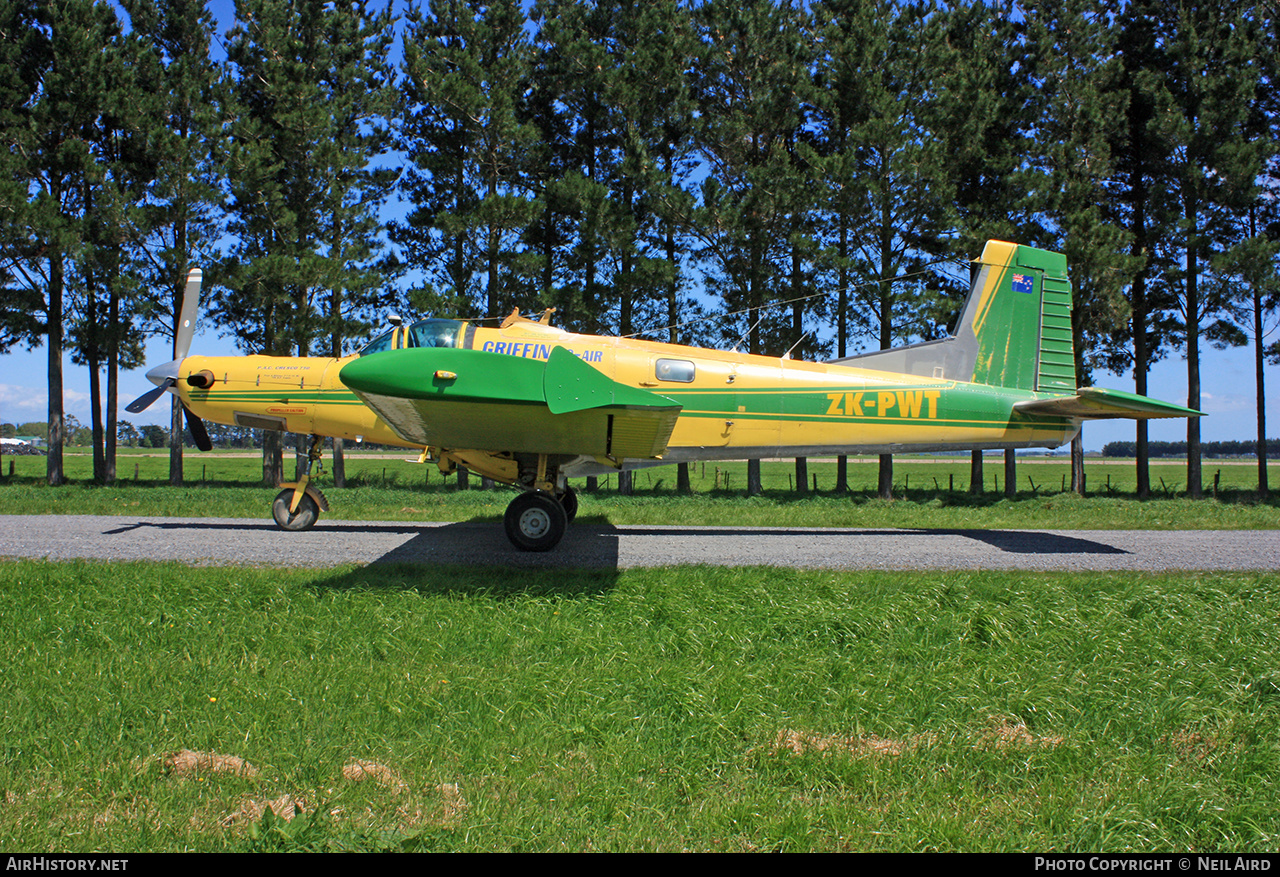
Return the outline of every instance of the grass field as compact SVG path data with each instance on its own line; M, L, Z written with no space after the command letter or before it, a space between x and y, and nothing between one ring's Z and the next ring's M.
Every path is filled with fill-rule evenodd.
M1204 464L1209 492L1215 473L1219 476L1218 497L1194 502L1184 497L1185 466L1171 462L1151 466L1156 495L1145 503L1135 500L1133 462L1088 462L1089 497L1064 492L1069 466L1064 459L1019 461L1020 490L1013 501L992 486L1004 474L1000 459L990 459L986 467L988 490L979 496L969 495L969 460L957 458L900 458L895 461L895 501L879 500L875 493L877 467L874 461L850 462L850 493L835 493L835 461L810 460L808 477L817 479L818 491L796 492L792 461L766 461L762 466L764 495L745 498L745 463L699 464L693 468L690 497L677 494L674 466L637 471L633 496L619 496L615 478L602 479L597 494L581 494L582 515L598 516L614 524L664 524L723 526L783 526L1112 529L1267 529L1280 526L1280 498L1260 501L1254 491L1256 468L1231 461ZM104 486L90 482L91 460L81 455L66 457L69 485L51 489L43 482L44 458L14 457L14 475L0 478L0 514L40 513L242 517L265 518L275 491L261 484L261 465L255 455L216 453L187 457L187 485L178 489L167 486L168 456L153 451L120 456L119 482ZM350 454L347 461L348 487L336 490L326 474L317 479L333 507L329 517L345 520L499 521L512 495L509 489L459 491L455 479L444 479L433 465L420 465L411 456ZM1274 466L1273 482L1280 486L1280 467Z
M7 635L0 644L2 730L0 844L26 850L428 849L433 850L1275 850L1280 834L1280 645L1274 633L1280 578L1264 574L1135 576L1131 574L855 573L695 568L597 572L374 567L325 570L191 569L174 565L0 562ZM269 806L304 815L288 823L265 813Z
M322 570L190 568L172 564L0 561L6 636L0 640L1 845L32 851L269 850L654 851L1035 850L1274 850L1280 839L1280 574L864 573L704 567L593 571L376 566ZM696 467L692 496L675 495L673 467L639 472L634 496L583 493L581 514L619 523L903 527L1128 528L1276 528L1278 504L1250 492L1255 468L1222 463L1218 498L1193 501L1180 496L1181 465L1152 467L1169 489L1143 503L1132 497L1132 463L1089 463L1090 497L1060 492L1065 462L1019 462L1036 489L969 496L967 460L897 460L898 500L874 499L875 463L850 464L851 494L833 493L834 462L810 461L820 491L798 496L791 462L765 462L765 496L744 498L742 464ZM67 457L71 485L48 488L42 458L16 458L14 474L0 479L0 512L265 517L273 489L260 485L257 459L217 454L187 458L188 485L168 488L165 456L123 456L117 485L92 485L87 457ZM346 490L320 480L340 519L499 521L511 491L459 490L431 468L396 458L351 455Z

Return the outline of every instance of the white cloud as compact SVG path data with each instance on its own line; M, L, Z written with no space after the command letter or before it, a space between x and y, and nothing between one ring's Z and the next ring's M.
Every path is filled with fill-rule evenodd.
M1210 414L1223 414L1255 410L1256 405L1255 399L1251 396L1236 394L1217 394L1202 392L1201 397L1201 410Z
M9 422L30 421L47 412L47 394L45 390L9 384L0 384L0 419Z

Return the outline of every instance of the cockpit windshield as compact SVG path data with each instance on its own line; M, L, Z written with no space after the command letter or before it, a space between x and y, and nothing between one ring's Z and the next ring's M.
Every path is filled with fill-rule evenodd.
M422 347L453 348L457 347L464 322L456 320L428 318L417 322L407 327L394 329L375 338L359 351L359 355L363 356L392 349L396 347ZM404 340L396 340L398 335Z

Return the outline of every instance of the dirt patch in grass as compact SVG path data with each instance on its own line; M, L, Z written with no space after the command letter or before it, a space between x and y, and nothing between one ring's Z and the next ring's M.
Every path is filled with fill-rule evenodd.
M216 773L228 773L244 777L256 777L260 771L248 762L238 756L184 749L175 752L143 760L137 763L138 769L143 770L154 764L158 763L165 772L171 775L183 778L197 778L202 775Z
M452 826L457 824L464 812L468 809L469 805L461 794L458 784L454 783L442 783L437 788L441 796L441 804L438 821L442 826Z
M1002 717L993 719L989 725L979 733L975 748L1001 750L1019 748L1050 747L1060 745L1064 739L1058 735L1034 736L1020 719Z
M1181 729L1166 737L1167 741L1179 758L1185 761L1203 761L1209 758L1219 747L1219 741L1196 730L1190 729Z
M381 786L399 791L405 790L407 786L391 768L373 761L354 759L346 764L342 769L343 778L351 782L361 782L372 781Z
M785 751L800 755L810 752L846 754L855 757L896 757L938 744L937 735L923 734L900 738L886 738L871 734L848 736L822 734L785 728L778 733L772 748L773 753ZM1063 738L1058 735L1034 736L1021 720L1009 718L995 718L977 734L972 748L987 750L1002 750L1022 748L1052 747L1062 744Z
M225 828L244 822L256 822L262 818L269 806L273 814L288 822L308 808L306 802L287 793L273 800L265 801L247 800L235 811L223 819L221 823Z
M839 736L818 734L789 729L785 729L778 734L773 747L774 752L786 750L798 755L811 751L815 752L848 754L857 757L889 757L898 756L932 742L928 734L902 739L884 738L874 735Z

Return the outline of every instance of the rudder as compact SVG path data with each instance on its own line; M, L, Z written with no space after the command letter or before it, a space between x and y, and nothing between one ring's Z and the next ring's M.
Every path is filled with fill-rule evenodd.
M980 267L955 336L960 342L971 338L975 351L972 381L1002 387L1047 392L1075 393L1076 381L1071 322L1072 296L1065 257L1059 253L998 241L988 241L979 263Z

